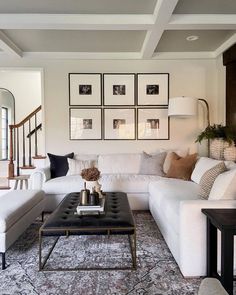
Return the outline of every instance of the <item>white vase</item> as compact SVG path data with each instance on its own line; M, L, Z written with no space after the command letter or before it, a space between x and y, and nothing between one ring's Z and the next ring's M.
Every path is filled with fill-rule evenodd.
M91 193L93 190L93 189L97 192L99 193L101 189L101 185L97 182L99 181L86 181L86 189L89 189Z
M236 161L236 147L233 145L230 146L224 149L224 159L228 161Z
M224 149L228 147L229 147L230 144L222 138L217 138L210 141L210 157L214 159L221 160L225 159L224 158Z

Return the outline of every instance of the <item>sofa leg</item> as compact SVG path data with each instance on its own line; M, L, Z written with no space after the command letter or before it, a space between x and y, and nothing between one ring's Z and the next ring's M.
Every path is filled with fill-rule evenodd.
M6 261L5 256L5 252L0 254L2 255L2 269L3 271L6 267Z
M44 222L44 210L41 215L41 221Z

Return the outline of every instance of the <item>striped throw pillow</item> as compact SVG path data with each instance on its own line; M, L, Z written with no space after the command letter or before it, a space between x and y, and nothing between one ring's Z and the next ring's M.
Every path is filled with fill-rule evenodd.
M220 174L226 171L227 169L224 163L225 162L220 162L220 163L216 165L210 169L205 172L201 178L199 184L200 188L199 193L200 197L205 198L203 199L208 199L210 192L215 180L219 174Z

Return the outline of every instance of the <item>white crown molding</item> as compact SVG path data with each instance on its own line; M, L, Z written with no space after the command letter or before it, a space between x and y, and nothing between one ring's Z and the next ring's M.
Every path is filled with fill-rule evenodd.
M155 8L153 17L154 19L154 25L152 30L147 32L142 48L141 53L142 51L142 56L144 59L149 58L147 59L151 58L158 43L167 25L175 7L178 1L179 0L168 0L170 1L162 0L158 0Z
M196 29L203 30L236 30L236 15L234 14L173 14L167 26L166 27L167 30L198 30Z
M157 60L158 59L162 60L181 59L213 59L215 58L215 54L214 52L210 52L206 51L208 52L164 52L154 53L153 58L153 59Z
M0 29L41 29L64 30L147 30L152 28L154 23L152 14L128 14L124 15L112 14L45 14L0 14Z
M226 41L217 48L214 53L216 59L216 57L217 57L229 48L236 43L236 33L233 35Z
M132 59L141 59L141 55L140 52L24 52L23 56L25 60L26 59L53 59L51 60L57 59L61 60L62 59L71 59L92 60L103 59L106 60L114 60L121 59L119 60L125 59L123 60Z
M21 50L12 40L1 31L0 32L0 47L3 51L9 55L16 57L22 57L23 54Z

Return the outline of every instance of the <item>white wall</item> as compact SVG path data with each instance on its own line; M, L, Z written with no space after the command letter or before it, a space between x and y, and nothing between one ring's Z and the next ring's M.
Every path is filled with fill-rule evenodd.
M33 61L21 60L10 61L5 60L0 63L1 67L41 67L44 71L44 96L46 151L59 154L67 153L72 151L77 152L86 153L139 152L143 150L152 152L160 148L190 147L193 151L197 147L194 143L196 137L200 129L206 126L202 123L201 112L199 118L181 119L170 118L170 140L140 141L69 141L69 108L68 85L68 73L72 72L77 73L126 73L170 73L170 97L179 96L191 96L201 98L205 98L209 103L211 111L211 123L220 121L223 116L222 103L225 97L219 98L219 88L223 89L224 86L219 87L219 77L223 70L223 66L214 59L208 60L151 60L147 61L141 60L73 60L61 61L57 60Z
M16 116L15 118L15 122L18 123L41 104L41 81L40 72L35 70L31 71L27 70L28 71L16 70L0 70L0 88L5 88L9 90L14 95L15 99L15 112Z

